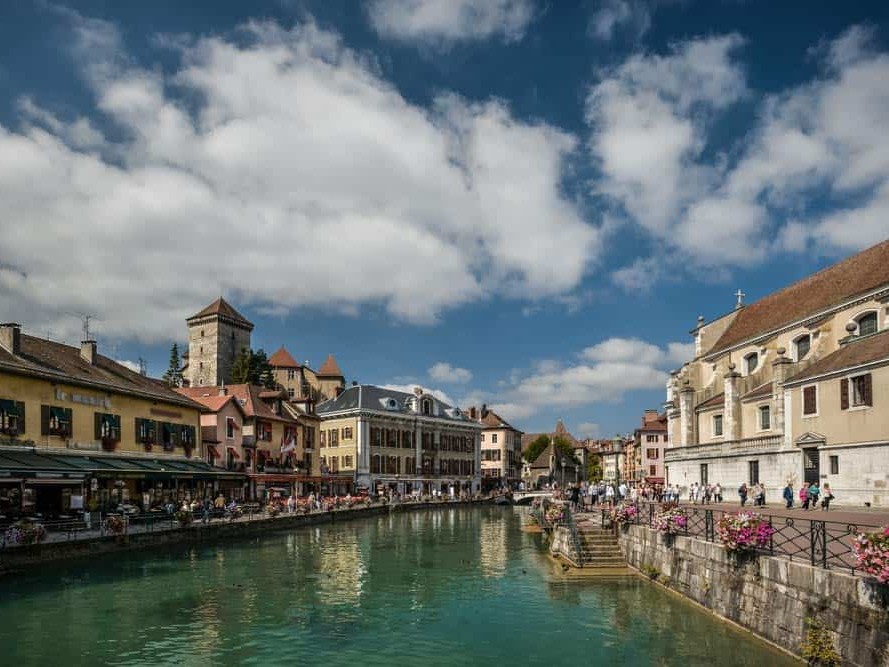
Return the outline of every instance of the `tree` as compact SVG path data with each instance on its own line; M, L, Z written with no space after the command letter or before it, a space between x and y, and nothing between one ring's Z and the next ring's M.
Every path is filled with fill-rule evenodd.
M573 448L570 442L565 438L561 436L557 436L553 438L546 434L542 434L533 440L523 454L523 458L530 463L537 459L538 456L552 443L560 454L566 456L573 462L577 462L575 457Z
M178 387L182 385L183 376L181 370L181 362L177 344L173 343L170 353L169 365L162 377L163 381L170 387Z
M262 386L273 390L277 386L266 353L261 349L254 352L243 347L235 360L230 375L230 382L236 384L252 384Z
M588 458L587 469L587 477L588 481L600 481L603 477L603 470L602 466L601 455L591 453Z

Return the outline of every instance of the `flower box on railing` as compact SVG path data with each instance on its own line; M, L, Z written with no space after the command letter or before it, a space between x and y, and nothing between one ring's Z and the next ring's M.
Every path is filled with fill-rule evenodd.
M869 533L858 533L853 541L853 550L857 564L864 572L875 577L882 584L889 584L889 525L881 530Z
M724 514L716 523L715 530L718 538L728 552L736 554L752 553L759 549L767 548L773 535L776 531L768 521L756 512L741 512L736 514Z

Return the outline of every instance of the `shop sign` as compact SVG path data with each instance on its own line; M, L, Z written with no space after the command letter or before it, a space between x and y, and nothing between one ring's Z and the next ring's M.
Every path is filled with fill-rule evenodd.
M109 397L105 396L93 396L84 394L72 393L66 392L56 387L55 394L55 399L61 401L68 401L96 407L102 407L107 409L111 409L111 401Z
M81 442L71 441L67 443L67 448L79 450L94 451L99 451L101 447L100 443L96 442Z

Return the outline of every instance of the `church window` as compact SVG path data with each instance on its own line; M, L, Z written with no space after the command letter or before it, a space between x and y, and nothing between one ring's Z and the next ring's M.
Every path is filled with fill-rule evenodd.
M875 333L877 330L877 313L872 311L861 316L857 319L858 329L858 335L863 336Z
M770 406L766 405L764 406L760 406L758 410L759 420L759 426L760 430L768 430L771 428L770 411Z
M748 355L744 358L746 375L749 375L755 372L759 362L758 354L754 352Z
M813 415L817 414L817 387L814 385L803 388L802 392L803 398L803 415Z
M723 436L723 415L719 414L713 416L713 436Z
M811 348L811 337L807 334L796 339L794 342L796 361L799 361L805 358L808 354Z
M200 336L203 337L205 336L205 333L203 329L200 332Z

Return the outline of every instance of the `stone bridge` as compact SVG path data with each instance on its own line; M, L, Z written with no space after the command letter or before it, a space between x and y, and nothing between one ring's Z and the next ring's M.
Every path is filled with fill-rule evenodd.
M529 505L536 498L553 498L553 491L518 491L512 493L514 505Z

